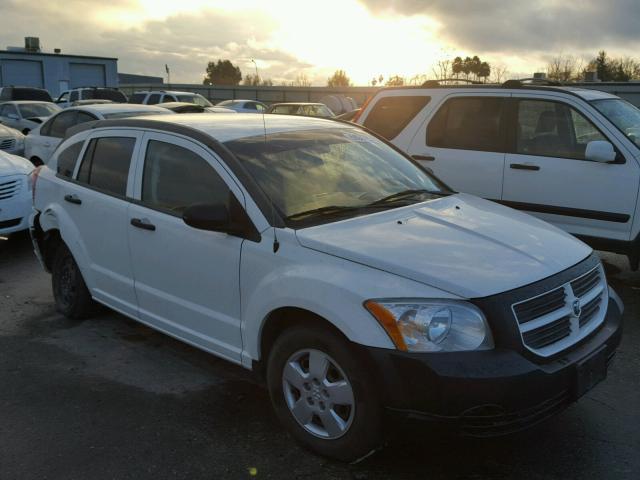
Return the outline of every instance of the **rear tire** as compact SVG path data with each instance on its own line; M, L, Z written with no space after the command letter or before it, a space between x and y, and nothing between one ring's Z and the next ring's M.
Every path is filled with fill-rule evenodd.
M65 245L61 244L57 250L53 261L52 270L52 287L56 308L58 312L71 319L81 319L89 317L96 312L96 305L90 294L79 269L71 253Z
M318 326L300 326L284 332L274 343L269 356L267 368L267 381L272 403L278 417L289 432L303 447L324 456L343 461L353 461L366 456L380 446L382 415L379 399L368 369L349 343L339 335Z

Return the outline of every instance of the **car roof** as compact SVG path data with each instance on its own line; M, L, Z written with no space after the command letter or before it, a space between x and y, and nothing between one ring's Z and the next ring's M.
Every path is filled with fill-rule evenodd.
M147 128L153 128L155 123L172 124L191 128L207 135L220 142L225 142L247 137L264 135L266 129L266 134L272 134L305 130L339 128L357 129L357 126L316 117L306 117L287 115L258 115L251 113L240 113L233 115L222 115L214 113L196 113L166 116L150 116L138 119L107 120L95 122L93 128L99 128L103 127L118 128L119 123L124 127L131 127L135 126Z
M10 101L0 102L0 103L5 104L5 103L10 104L50 104L55 105L55 103L44 100L8 100Z
M318 105L327 106L322 103L316 102L279 102L281 103L276 103L271 105L271 106L290 105L306 106L307 105Z
M151 105L132 104L120 103L107 103L103 104L99 103L100 104L91 104L71 107L64 110L66 111L75 110L80 110L87 111L91 113L102 114L131 112L152 111L156 111L164 113L168 112L169 110L164 108Z

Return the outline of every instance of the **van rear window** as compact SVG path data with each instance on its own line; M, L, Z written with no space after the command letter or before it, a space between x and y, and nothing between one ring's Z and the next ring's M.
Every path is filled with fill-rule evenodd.
M388 140L395 138L422 109L428 104L431 99L429 96L393 96L380 99L373 107L371 111L364 121L364 126L377 133Z

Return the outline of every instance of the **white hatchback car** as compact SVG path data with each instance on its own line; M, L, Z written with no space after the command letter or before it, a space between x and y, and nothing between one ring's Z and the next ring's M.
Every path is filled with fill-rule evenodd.
M32 179L30 175L34 168L30 162L21 157L0 152L0 235L6 235L27 229L29 225L29 217L32 212Z
M533 217L467 194L455 194L404 154L356 126L323 119L280 116L184 114L171 117L98 121L65 139L47 166L38 169L31 234L39 257L51 274L57 310L74 319L90 314L93 299L154 328L228 360L264 374L277 415L296 439L318 453L345 460L358 459L380 445L383 411L450 423L471 435L497 435L524 428L558 412L602 380L620 339L622 304L608 285L600 261L589 247L564 232Z
M154 106L122 104L92 104L79 107L68 108L52 116L44 123L31 131L25 139L24 156L35 165L46 163L53 152L65 136L67 129L83 123L106 119L165 114L174 114L166 109Z

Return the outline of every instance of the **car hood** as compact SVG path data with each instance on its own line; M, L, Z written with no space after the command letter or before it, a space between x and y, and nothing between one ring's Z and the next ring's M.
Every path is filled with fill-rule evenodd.
M15 129L5 126L0 124L0 137L18 137L21 135L20 132Z
M296 235L303 246L411 279L465 298L480 298L517 288L545 278L572 266L591 254L590 247L559 229L528 215L471 195L457 194L423 203L299 230Z
M0 151L0 176L3 176L19 174L29 174L34 168L33 164L29 161L22 157L10 154Z

